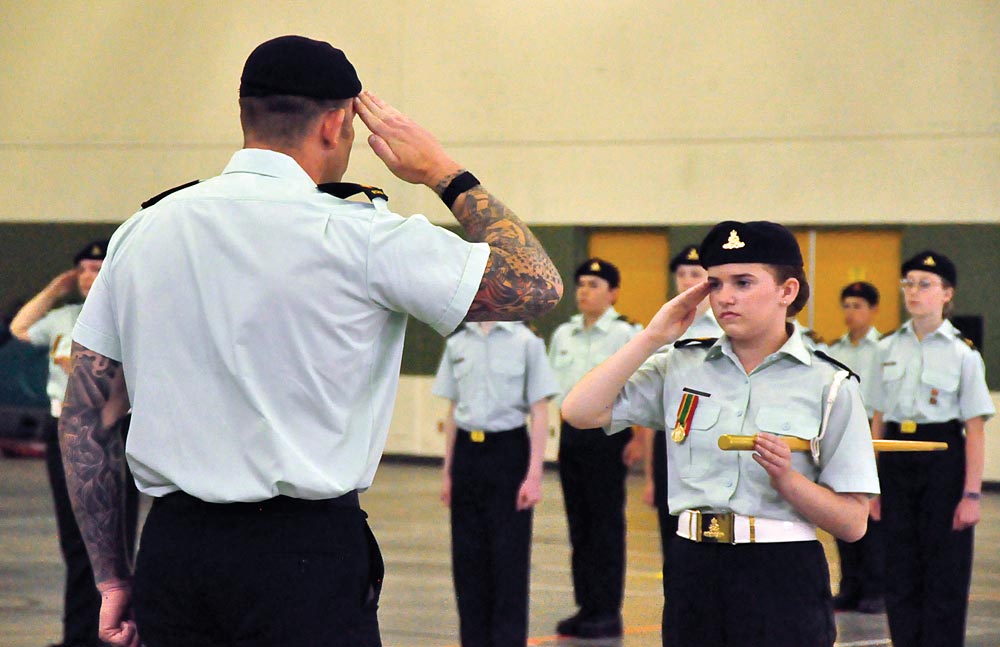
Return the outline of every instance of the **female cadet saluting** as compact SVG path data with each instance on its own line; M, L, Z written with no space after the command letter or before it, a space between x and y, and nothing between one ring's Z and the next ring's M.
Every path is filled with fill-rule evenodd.
M892 549L887 558L886 601L891 638L896 647L961 647L964 643L973 550L973 528L980 518L979 502L984 461L984 424L995 412L985 380L985 369L982 357L945 317L952 305L957 277L955 265L946 256L930 250L919 253L902 265L902 285L909 321L894 333L883 338L879 345L879 370L872 394L874 412L871 431L876 438L942 441L949 443L947 452L881 455L879 463L884 495L872 505L873 518L882 517L886 544Z
M672 430L667 452L669 512L680 515L677 534L683 539L671 543L670 568L665 572L671 644L707 646L830 647L836 636L826 558L814 532L817 526L845 540L855 541L865 533L868 495L879 491L867 419L856 382L823 356L810 351L786 317L799 311L809 297L800 250L790 230L771 222L726 222L717 224L702 243L699 253L709 278L665 304L641 333L588 375L566 396L562 412L573 425L614 430L635 424ZM707 295L724 334L718 341L681 341L670 351L646 360L662 346L679 338L693 321L698 303ZM722 434L756 434L753 452L722 452L716 443ZM790 452L780 435L818 439L818 457Z

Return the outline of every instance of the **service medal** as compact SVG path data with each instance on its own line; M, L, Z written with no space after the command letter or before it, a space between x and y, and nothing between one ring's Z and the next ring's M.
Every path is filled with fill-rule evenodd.
M686 439L690 431L693 418L700 396L685 391L678 410L676 423L671 435L671 439L676 443L680 444Z

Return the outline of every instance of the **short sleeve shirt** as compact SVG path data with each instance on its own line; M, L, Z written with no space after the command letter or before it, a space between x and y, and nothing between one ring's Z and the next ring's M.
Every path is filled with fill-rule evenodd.
M831 345L828 351L830 355L851 368L861 378L860 386L868 417L871 418L874 412L872 405L872 394L880 375L878 360L878 343L881 337L880 333L874 328L870 328L866 335L860 339L856 345L851 341L849 333L844 335Z
M82 308L82 304L69 304L52 310L29 328L28 335L32 345L47 347L49 351L49 363L46 393L53 405L53 413L56 414L64 398L68 379L67 373L55 360L59 358L68 358L71 353L73 328Z
M699 396L686 438L679 444L667 438L668 507L673 515L687 509L729 512L790 521L805 521L771 485L767 473L752 458L752 451L722 451L717 443L722 434L751 435L761 432L811 439L819 435L828 391L838 368L807 350L799 332L795 330L784 346L747 375L725 335L709 347L686 347L655 354L630 378L614 404L610 431L634 425L673 430L686 393ZM808 452L793 452L792 467L811 480L838 492L880 493L868 423L856 380L843 381L833 403L827 429L822 439L819 465L814 463Z
M435 378L432 393L455 402L455 422L463 429L477 429L489 432L506 430L522 426L532 404L557 395L559 388L545 352L544 342L523 324L515 322L497 322L486 334L477 323L468 323L458 332L449 337Z
M944 320L938 329L918 340L911 320L894 333L879 341L878 377L874 382L872 407L883 414L883 420L890 422L912 421L919 423L935 423L956 420L964 421L981 416L988 419L996 413L986 382L984 362L980 353L968 345L950 321Z
M689 328L683 334L679 339L717 338L721 336L723 332L717 321L711 308L709 308L702 314L696 317Z
M618 312L612 307L607 310L590 328L585 327L582 315L578 314L571 317L570 321L559 326L553 334L549 350L550 361L557 377L561 392L558 398L560 405L562 400L572 387L588 372L624 346L641 328L621 318Z
M330 498L370 485L384 446L397 387L405 328L410 314L445 335L461 322L478 290L489 253L488 244L472 244L418 216L404 218L390 212L381 198L370 204L343 200L321 192L293 158L268 150L246 149L235 153L222 175L170 195L126 221L112 237L107 257L74 330L74 339L87 348L122 362L133 413L126 453L140 489L153 497L180 490L207 501L256 501L282 495L308 499Z

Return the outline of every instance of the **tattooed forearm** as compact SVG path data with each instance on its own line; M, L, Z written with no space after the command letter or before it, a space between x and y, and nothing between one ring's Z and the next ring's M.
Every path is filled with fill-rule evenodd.
M502 203L479 185L459 197L453 209L470 240L489 243L491 254L478 292L471 306L467 317L469 321L499 320L528 320L539 316L555 307L561 297L563 289L561 277L540 243L524 222ZM445 187L450 180L446 178L441 182Z
M59 427L60 443L71 503L93 567L96 583L130 579L131 567L127 559L124 517L124 494L125 462L122 432L129 404L121 364L73 342L72 368Z

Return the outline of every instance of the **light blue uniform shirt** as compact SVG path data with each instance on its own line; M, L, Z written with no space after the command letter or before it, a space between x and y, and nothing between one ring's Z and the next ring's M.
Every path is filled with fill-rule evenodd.
M894 333L887 336L879 342L879 360L880 376L873 391L872 404L875 410L883 412L884 421L897 422L912 420L918 423L937 423L955 420L965 421L978 416L989 418L996 413L985 379L985 367L981 354L965 343L960 334L950 321L945 320L937 330L918 340L911 320Z
M766 471L752 459L752 451L722 451L716 443L722 434L752 435L761 432L811 439L819 434L829 386L838 368L808 350L799 332L795 330L783 346L747 375L724 334L712 347L675 348L653 356L631 377L613 405L611 432L633 425L673 430L685 391L701 393L687 438L680 445L667 437L668 508L673 515L687 509L737 513L781 520L806 521L771 485ZM869 427L856 380L844 380L838 392L821 445L820 463L816 466L808 452L792 452L792 467L813 481L839 492L880 493Z
M877 389L876 383L880 378L880 369L878 357L878 345L881 335L873 326L861 340L856 345L852 343L849 333L844 335L832 344L827 352L833 357L850 367L861 379L861 391L868 417L871 418L874 412L872 405L872 399L873 389Z
M458 427L470 430L501 431L523 426L532 404L557 395L559 388L546 356L544 342L521 322L497 322L486 334L478 323L466 323L462 329L448 338L432 389L433 394L455 402L455 420Z
M576 314L569 321L559 326L553 334L550 344L549 357L561 390L557 400L560 404L569 390L579 382L585 374L623 347L642 327L621 319L619 313L611 306L589 329L585 328L582 314Z
M28 336L32 345L48 347L49 351L49 362L46 392L52 404L51 414L58 418L65 395L69 374L56 362L57 358L70 357L71 353L73 328L82 308L82 304L68 304L50 311L28 329Z
M420 216L405 218L390 212L384 199L367 204L323 194L293 158L271 150L247 149L236 152L221 175L172 194L127 220L112 237L107 256L73 332L76 342L122 363L133 412L126 453L140 490L155 497L179 490L209 502L256 501L283 495L306 499L330 498L370 486L384 448L396 395L406 323L410 314L445 335L461 324L478 290L489 254L489 245L466 241Z

